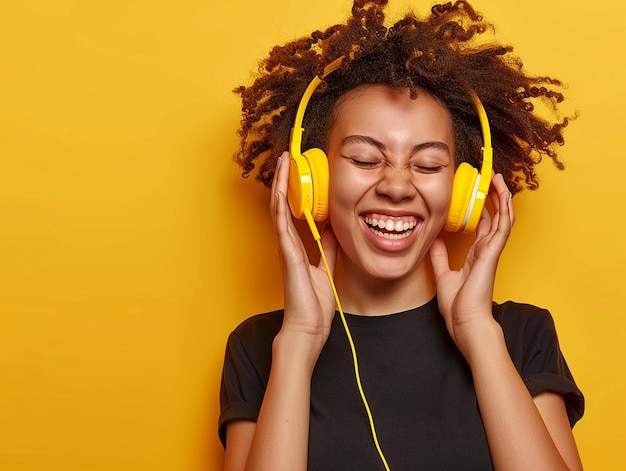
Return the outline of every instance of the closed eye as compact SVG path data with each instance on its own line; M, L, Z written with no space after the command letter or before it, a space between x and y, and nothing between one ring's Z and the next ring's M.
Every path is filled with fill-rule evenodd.
M430 166L425 166L415 165L413 168L417 171L423 173L437 173L444 169L445 167L444 165Z
M380 161L360 160L356 158L349 158L350 161L356 166L360 168L373 168L380 164Z

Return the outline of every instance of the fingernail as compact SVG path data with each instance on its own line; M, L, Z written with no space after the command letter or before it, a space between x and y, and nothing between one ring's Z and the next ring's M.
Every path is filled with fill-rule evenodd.
M281 163L282 157L283 156L279 156L277 160L276 167L277 168L279 168Z

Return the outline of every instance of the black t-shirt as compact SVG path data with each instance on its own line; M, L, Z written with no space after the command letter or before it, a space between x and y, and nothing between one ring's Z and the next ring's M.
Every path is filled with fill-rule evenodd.
M381 447L392 470L437 469L489 470L493 468L469 367L449 336L435 298L421 307L396 314L368 317L345 314L356 346L363 387L373 415ZM357 389L349 345L338 314L334 318L330 335L316 365L312 379L308 470L384 470L374 446L365 410ZM574 381L560 350L552 318L547 311L528 305L507 302L493 305L493 315L502 327L511 358L532 395L549 390L563 394L571 426L583 415L584 399ZM282 323L282 310L251 317L236 328L228 340L221 387L221 413L219 421L219 435L224 445L226 423L240 419L257 420L270 371L272 342Z

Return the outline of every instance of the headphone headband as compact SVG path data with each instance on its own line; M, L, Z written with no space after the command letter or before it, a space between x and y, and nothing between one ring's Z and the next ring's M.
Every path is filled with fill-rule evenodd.
M481 127L483 139L483 147L481 147L481 161L480 181L478 184L477 192L482 195L483 200L488 193L490 184L493 167L493 150L491 142L491 136L490 127L486 112L482 103L475 91L468 83L463 80L462 82L470 98L473 103L477 113Z
M293 156L296 153L300 154L301 150L302 135L304 130L302 126L303 122L304 113L314 92L322 82L320 77L316 75L311 81L305 90L298 106L293 126L291 130L290 147L290 151ZM323 78L339 68L344 60L345 56L341 56L333 61L325 67L322 77Z

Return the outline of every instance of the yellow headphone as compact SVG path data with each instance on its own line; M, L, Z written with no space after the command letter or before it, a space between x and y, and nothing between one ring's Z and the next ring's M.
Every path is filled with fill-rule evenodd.
M289 205L293 215L300 219L306 219L315 239L320 237L313 221L322 221L328 217L328 197L329 173L327 156L322 149L313 148L301 153L302 135L304 130L302 127L304 112L312 95L324 77L339 68L344 58L340 57L328 65L324 70L322 78L316 76L308 85L299 104L290 137L290 162L288 196ZM483 105L475 92L468 84L464 84L478 114L483 136L481 172L466 162L461 163L456 170L453 183L452 197L445 229L451 232L463 231L467 233L475 231L483 209L489 189L492 175L493 152L489 124Z

